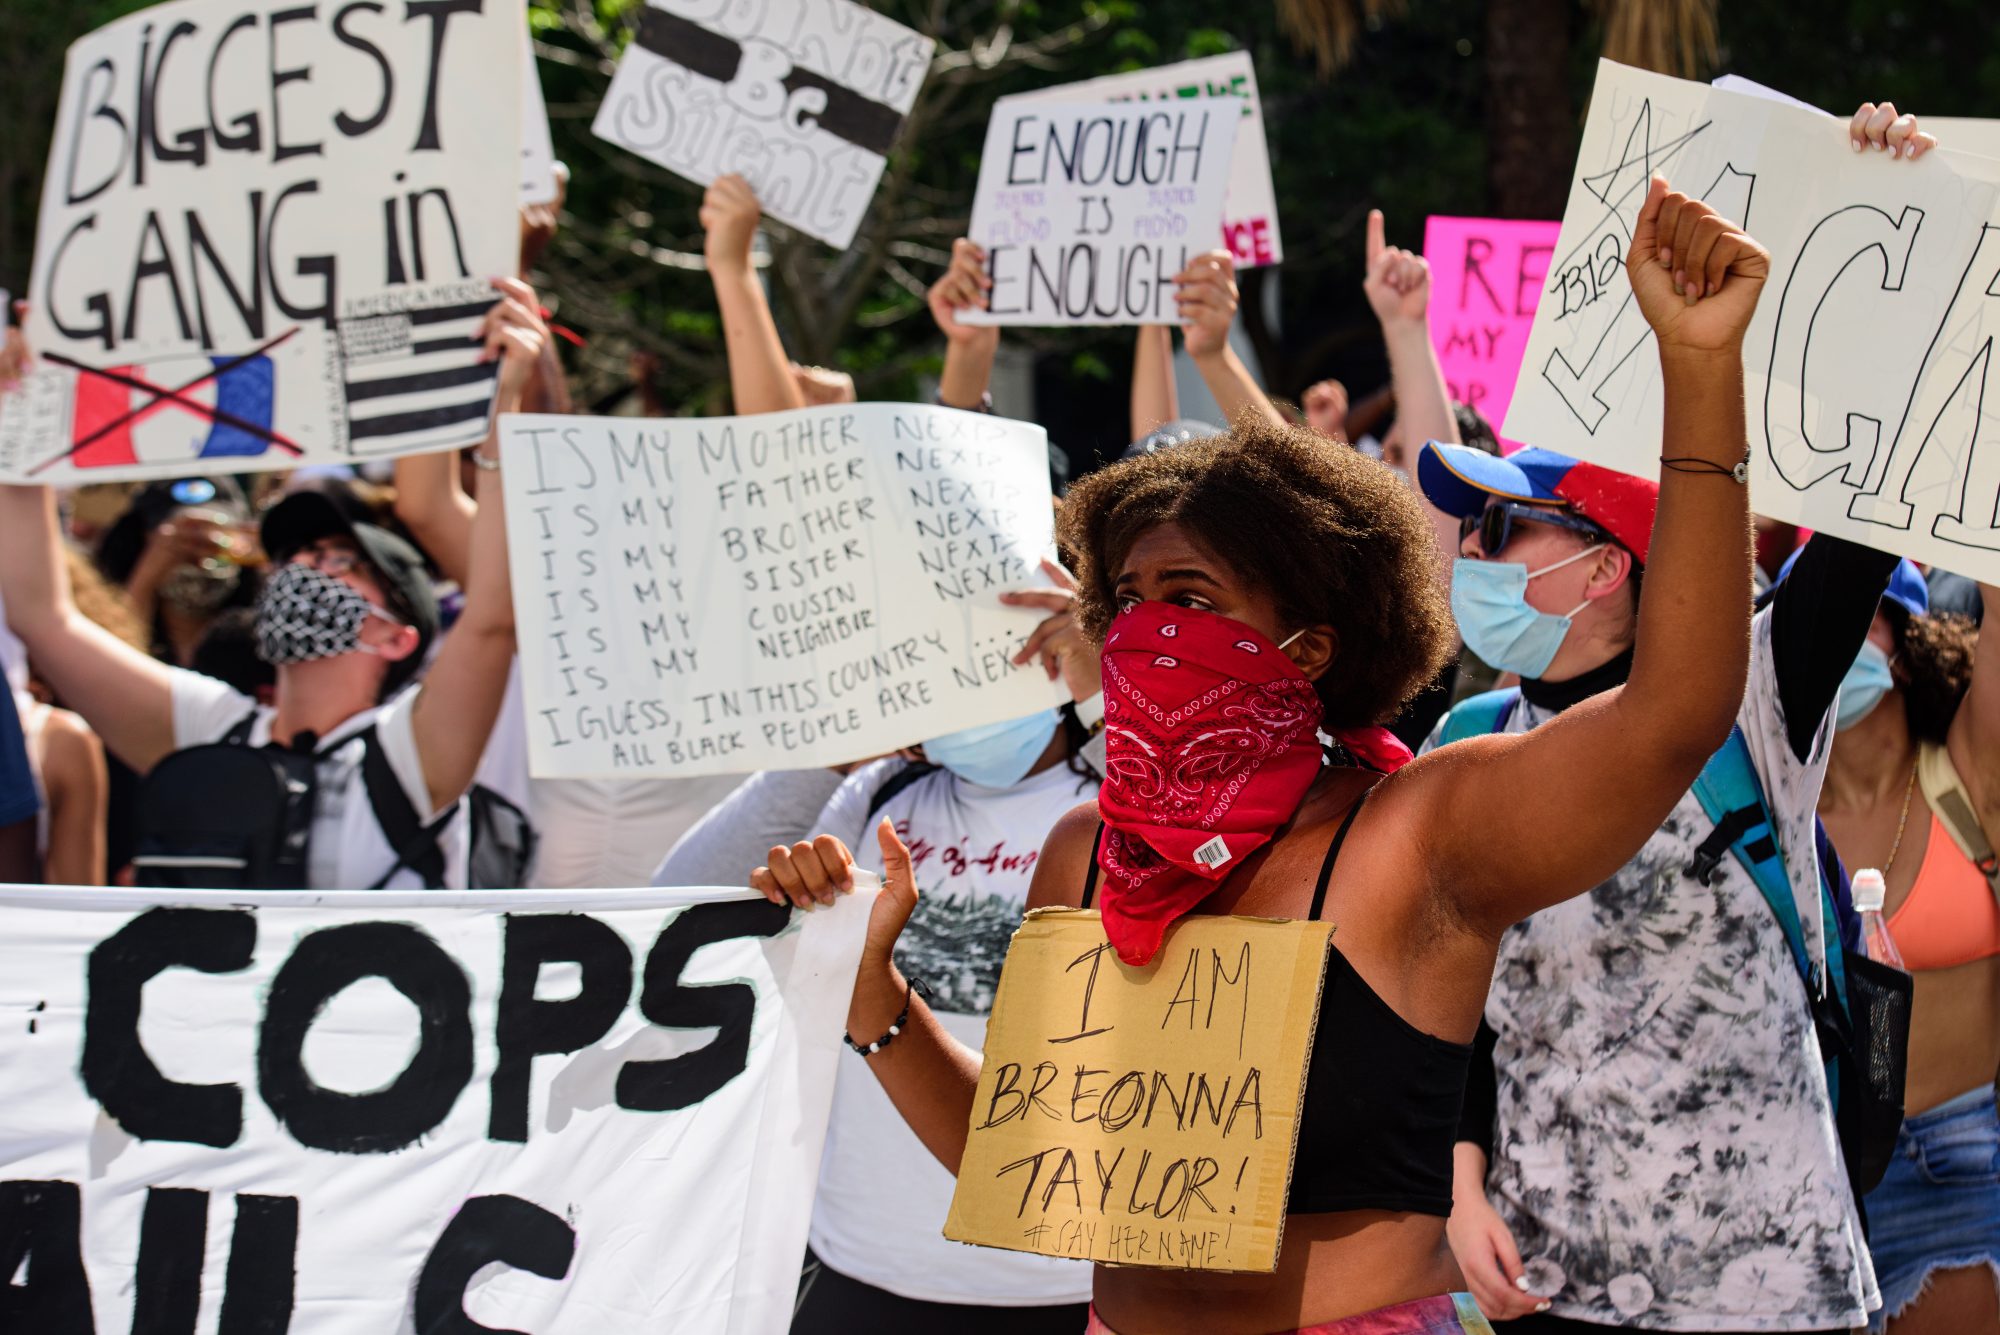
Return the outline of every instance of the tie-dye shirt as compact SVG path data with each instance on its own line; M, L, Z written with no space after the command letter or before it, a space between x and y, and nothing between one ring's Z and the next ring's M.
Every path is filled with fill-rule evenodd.
M1778 923L1754 882L1734 858L1726 858L1708 887L1683 873L1713 823L1690 792L1635 857L1594 891L1533 915L1504 936L1485 1013L1497 1041L1498 1115L1486 1190L1515 1236L1533 1293L1552 1295L1552 1314L1584 1322L1663 1331L1798 1331L1860 1326L1880 1299L1844 1166L1805 989ZM1738 721L1764 788L1796 895L1817 905L1814 818L1832 730L1824 719L1805 762L1790 749L1773 665L1769 613L1755 621L1750 676ZM1502 729L1522 733L1554 716L1522 699Z

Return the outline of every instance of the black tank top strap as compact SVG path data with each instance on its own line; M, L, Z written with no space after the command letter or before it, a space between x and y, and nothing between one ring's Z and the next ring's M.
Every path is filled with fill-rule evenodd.
M1353 803L1338 829L1325 857L1318 878L1308 918L1317 921L1321 915L1335 865L1344 843L1355 820L1372 789L1372 784Z
M1104 824L1100 822L1094 840L1084 889L1080 907L1086 909L1091 907L1100 872L1098 857L1105 830Z

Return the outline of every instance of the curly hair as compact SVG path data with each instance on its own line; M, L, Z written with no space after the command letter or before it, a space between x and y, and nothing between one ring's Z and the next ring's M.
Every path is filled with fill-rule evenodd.
M1443 589L1433 531L1415 496L1385 466L1306 430L1245 417L1225 436L1197 440L1113 464L1072 486L1059 517L1059 546L1079 580L1078 613L1081 629L1100 645L1117 605L1113 586L1126 555L1144 532L1163 524L1176 524L1255 587L1275 599L1288 625L1331 625L1339 637L1339 652L1317 685L1329 728L1384 722L1434 677L1452 652L1452 619Z
M1908 726L1913 737L1943 744L1953 719L1971 683L1978 628L1970 618L1948 614L1913 616L1904 615L1896 629L1899 653L1896 665Z

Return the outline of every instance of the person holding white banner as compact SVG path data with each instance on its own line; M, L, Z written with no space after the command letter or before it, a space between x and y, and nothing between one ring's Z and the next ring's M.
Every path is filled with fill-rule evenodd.
M0 486L0 582L9 621L44 677L126 763L143 774L178 751L220 743L237 750L264 749L311 798L305 807L285 806L284 828L236 828L247 816L236 792L175 791L174 784L156 784L160 801L189 804L156 823L170 839L184 833L212 841L200 849L156 848L142 882L253 888L463 887L465 875L464 820L457 807L471 781L502 701L513 642L513 615L495 442L491 435L478 456L480 507L472 538L471 568L479 572L456 626L421 685L406 691L437 628L436 604L420 556L402 540L371 525L350 523L317 493L296 494L264 515L262 544L276 565L258 609L259 653L279 669L274 706L261 706L218 681L160 663L110 636L77 612L64 568L53 495L47 487ZM499 410L515 408L548 336L532 290L516 279L494 279L498 297L479 330L487 359L500 358ZM0 388L18 381L31 357L17 326L0 357ZM412 830L390 830L386 812L403 814ZM211 829L176 832L195 821Z
M1434 576L1434 537L1415 497L1379 465L1305 431L1239 423L1227 439L1180 446L1116 464L1077 485L1064 504L1061 537L1078 566L1080 623L1104 647L1109 777L1099 798L1062 820L1038 861L1030 906L1098 906L1111 942L1132 965L1150 961L1175 920L1188 913L1327 918L1340 923L1324 983L1278 1270L1273 1276L1098 1268L1092 1332L1488 1332L1445 1247L1453 1137L1474 1035L1502 934L1520 917L1588 890L1646 841L1729 731L1748 662L1749 513L1737 470L1746 452L1741 346L1770 265L1761 245L1655 177L1625 264L1657 341L1667 388L1665 435L1684 464L1663 483L1651 589L1629 686L1542 729L1396 765L1378 726L1435 673L1450 650L1449 618ZM916 897L911 852L886 821L877 832L885 867L847 1028L911 1127L949 1168L964 1149L981 1060L938 1023L893 958ZM1214 777L1184 814L1167 816L1145 798L1147 762L1193 766L1226 723L1215 700L1240 697L1262 710L1254 761L1192 770ZM767 892L797 894L849 882L848 850L829 839L796 847L757 877ZM1391 756L1388 764L1321 765L1320 728L1362 753ZM1696 299L1673 280L1674 269L1707 269L1715 290Z

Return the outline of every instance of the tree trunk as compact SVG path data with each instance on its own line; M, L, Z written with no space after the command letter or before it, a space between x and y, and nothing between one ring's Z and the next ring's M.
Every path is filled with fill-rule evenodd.
M1489 134L1489 187L1495 212L1499 217L1559 219L1566 204L1579 132L1578 118L1569 98L1568 77L1572 21L1570 0L1487 0L1485 104Z

